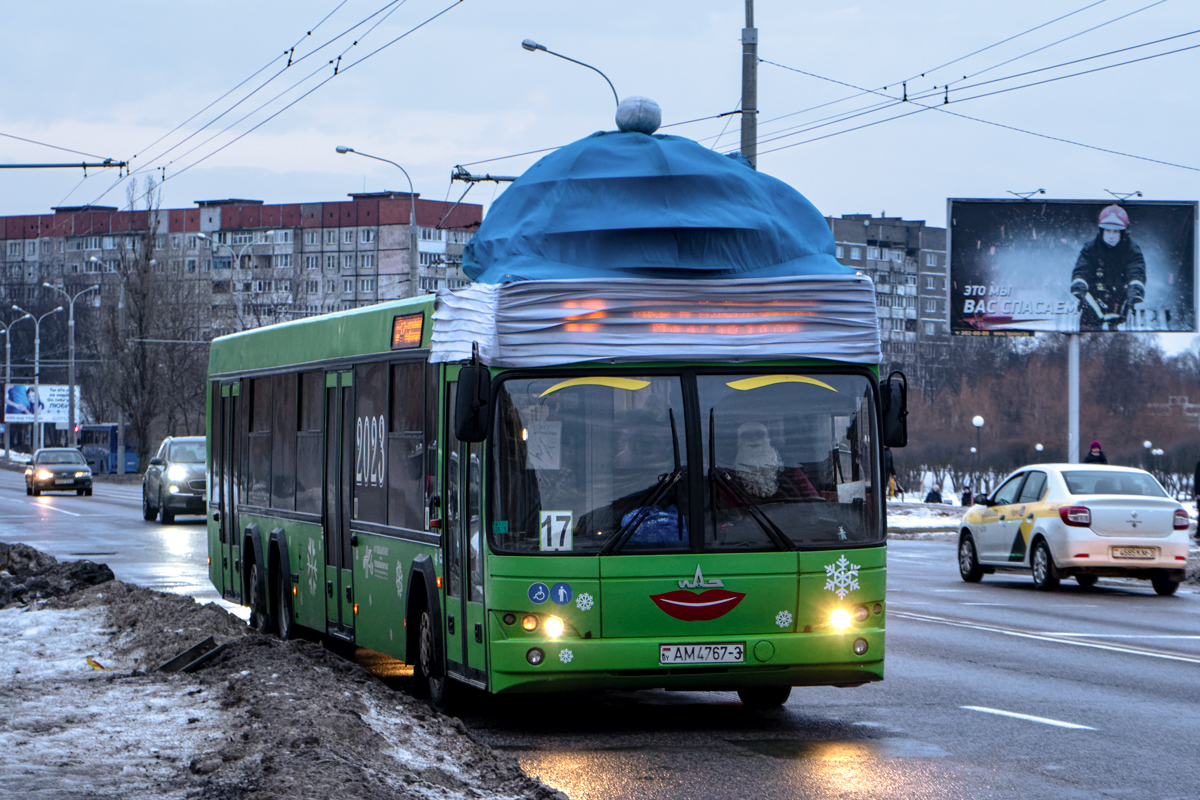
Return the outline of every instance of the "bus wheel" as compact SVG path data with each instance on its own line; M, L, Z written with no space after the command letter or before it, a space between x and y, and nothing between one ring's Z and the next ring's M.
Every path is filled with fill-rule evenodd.
M748 710L761 711L777 708L785 704L791 693L791 686L766 686L750 687L738 690L738 695L744 707Z
M256 562L251 567L249 575L250 612L249 624L251 628L260 633L266 633L270 628L270 616L258 591L259 566Z
M145 491L143 491L142 506L143 519L146 521L152 522L156 520L158 515L158 509L151 505Z
M435 668L433 616L427 610L423 610L420 619L419 648L419 664L430 704L437 712L451 715L451 693L448 676L444 675L436 678L431 675Z
M294 637L294 624L290 593L285 576L281 574L277 582L279 588L277 608L277 631L279 638L286 641Z

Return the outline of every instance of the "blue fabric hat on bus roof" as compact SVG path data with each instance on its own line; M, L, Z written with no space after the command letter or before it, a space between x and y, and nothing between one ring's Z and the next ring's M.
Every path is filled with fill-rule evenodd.
M494 203L463 256L463 271L475 281L494 284L525 280L620 277L695 279L853 274L854 270L837 262L833 237L825 218L805 197L782 181L751 169L744 159L722 156L687 138L653 133L658 123L647 124L646 98L628 98L621 106L637 101L642 108L617 116L622 131L596 133L545 156L517 179Z

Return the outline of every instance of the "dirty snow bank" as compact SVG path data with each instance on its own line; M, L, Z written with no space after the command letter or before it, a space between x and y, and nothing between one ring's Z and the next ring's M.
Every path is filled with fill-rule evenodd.
M286 641L250 632L243 622L216 607L110 580L95 586L0 609L0 765L0 795L35 799L68 797L143 799L286 797L293 798L418 798L425 800L480 798L560 798L564 797L524 774L515 761L471 740L459 720L437 715L424 703L387 687L363 668L307 641ZM227 646L205 667L193 674L154 672L154 667L209 635ZM54 569L56 562L48 557L32 568ZM0 571L0 584L14 584L14 574Z

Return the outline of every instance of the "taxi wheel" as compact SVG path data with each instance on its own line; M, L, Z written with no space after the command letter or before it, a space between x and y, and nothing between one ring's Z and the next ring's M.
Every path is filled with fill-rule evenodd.
M983 571L978 561L973 538L969 533L963 533L959 545L958 561L961 578L966 582L972 583L981 582Z
M1075 579L1080 586L1085 587L1092 587L1096 585L1098 581L1098 576L1089 574L1081 574L1075 576Z
M1156 593L1161 596L1170 596L1175 594L1179 586L1179 582L1163 578L1152 578L1152 585Z
M1038 589L1045 591L1053 591L1059 586L1060 580L1050 552L1044 540L1039 539L1035 545L1031 558L1033 582Z
M749 687L737 690L739 698L746 709L756 711L762 711L777 708L785 704L791 693L791 686L765 686Z

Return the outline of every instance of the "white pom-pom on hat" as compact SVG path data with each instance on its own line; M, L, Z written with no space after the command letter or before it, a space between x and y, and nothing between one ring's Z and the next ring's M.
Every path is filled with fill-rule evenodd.
M619 130L623 132L640 132L646 134L652 134L656 132L661 123L661 108L656 102L648 98L640 96L630 96L620 102L616 114L616 123Z

